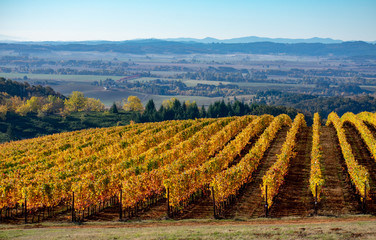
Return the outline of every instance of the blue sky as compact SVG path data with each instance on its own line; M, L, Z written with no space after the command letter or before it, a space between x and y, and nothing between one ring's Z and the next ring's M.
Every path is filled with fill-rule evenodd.
M199 38L212 37L223 39L238 37L251 36L278 38L296 38L329 37L334 39L376 41L376 0L226 0L100 0L0 0L0 39L9 38L34 41L47 40L121 40L144 38L159 38L190 37Z

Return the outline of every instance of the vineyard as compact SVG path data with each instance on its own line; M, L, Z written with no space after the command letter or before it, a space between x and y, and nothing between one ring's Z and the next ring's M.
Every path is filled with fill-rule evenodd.
M376 213L376 113L364 112L359 114L347 113L340 117L332 112L324 123L320 115L315 113L313 126L307 126L303 115L299 114L293 119L284 114L274 117L270 115L172 121L154 123L132 124L125 126L77 131L0 144L0 222L20 223L47 221L68 221L145 219L228 218L242 217L246 218L296 216L329 215Z

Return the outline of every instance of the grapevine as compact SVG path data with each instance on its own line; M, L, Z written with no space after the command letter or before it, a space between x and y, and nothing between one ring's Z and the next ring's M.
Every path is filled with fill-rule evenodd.
M320 195L324 181L321 171L321 166L322 154L320 140L320 129L321 125L320 121L320 117L318 113L314 113L314 122L312 127L313 135L311 157L311 163L310 180L309 178L311 193L312 191L313 196L317 196L317 201L320 202ZM316 186L317 188L317 193L316 190Z
M276 136L278 131L284 126L291 126L291 119L286 115L278 115L266 129L249 152L249 153L244 156L238 164L228 169L217 174L216 175L210 184L213 188L215 196L217 208L221 205L221 202L225 202L231 195L235 195L238 189L244 184L251 181L250 179L252 174L257 168L265 152L269 147L271 143Z
M296 137L298 132L300 128L306 126L303 114L298 114L295 118L291 128L290 129L287 134L286 139L281 149L281 153L277 155L277 160L269 169L263 177L263 183L261 187L262 195L263 199L267 196L266 200L270 209L273 202L274 197L278 194L278 190L283 183L284 178L288 171L289 163L291 158L295 157L296 152L294 152L294 148L296 144ZM267 194L265 193L267 188Z
M350 145L347 141L345 133L340 119L336 113L332 112L328 117L326 126L333 125L336 130L338 139L347 168L352 182L355 186L358 192L362 199L366 197L365 186L368 190L370 185L369 178L369 174L364 166L359 165L352 152L352 149Z

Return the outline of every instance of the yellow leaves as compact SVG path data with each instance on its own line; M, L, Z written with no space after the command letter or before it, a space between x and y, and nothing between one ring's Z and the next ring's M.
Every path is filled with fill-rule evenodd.
M201 165L194 168L189 169L181 175L175 175L172 180L176 188L170 190L170 195L171 205L175 206L184 201L206 184L211 182L216 174L226 168L231 161L238 155L251 138L262 132L271 121L273 117L269 115L264 115L257 118L252 117L253 121L244 128L230 143L225 146L222 151L218 153L212 158L208 160ZM239 130L233 132L235 133Z
M2 120L6 120L6 116L8 111L8 109L6 105L0 105L0 119Z
M72 190L82 192L77 197L77 204L88 204L95 201L99 195L108 196L108 192L113 192L111 182L115 182L107 177L100 177L106 174L103 168L111 168L112 164L115 159L111 155L117 154L116 147L119 147L119 140L123 137L126 139L137 135L141 132L146 132L159 126L163 127L168 122L158 123L136 124L132 126L105 128L107 129L92 129L52 135L43 137L4 144L0 145L0 156L5 164L0 164L1 169L7 169L7 173L0 178L0 187L6 182L9 182L12 190L4 199L0 198L0 205L5 206L11 206L23 200L26 195L28 199L28 207L35 208L42 206L52 206L57 204L60 200L71 196ZM87 178L93 174L97 174L95 179ZM19 181L9 181L16 177ZM85 201L78 199L85 198ZM95 182L91 185L87 183Z
M320 195L324 181L321 171L321 164L320 162L322 158L321 148L320 141L320 128L321 124L320 121L320 117L318 113L314 113L314 122L312 127L313 135L311 157L311 165L310 178L309 180L310 184L310 188L313 195L314 197L317 194L317 198L318 202L321 200ZM317 187L317 193L316 192L316 185Z
M263 178L263 184L261 187L262 193L262 197L266 197L266 185L268 189L267 198L268 205L270 208L273 202L273 199L277 194L280 186L283 182L284 177L287 172L289 164L289 160L297 154L293 150L295 146L296 142L296 136L300 128L306 126L306 122L305 122L303 114L298 114L295 118L291 128L290 129L287 134L286 139L282 147L281 154L276 155L278 156L277 160L269 169L266 173Z
M376 122L374 117L371 113L367 114L368 113L364 112L360 114L359 113L359 117L352 113L347 113L342 116L341 119L342 122L348 122L353 125L357 129L371 154L374 160L376 161L376 140L371 132L368 128L363 122L362 119L372 124L375 124L371 122Z
M263 122L260 122L260 125L266 126L267 122L273 120L270 124L265 130L254 145L252 149L243 157L239 163L226 170L219 173L215 176L210 185L213 187L215 193L216 199L216 203L218 206L230 196L230 195L235 194L238 189L250 178L252 173L256 170L259 163L265 152L276 135L283 125L291 125L291 119L286 115L280 115L273 119L269 118L268 121Z
M329 114L328 119L326 125L328 126L332 124L335 127L340 145L348 170L351 179L362 198L366 197L364 190L365 185L369 190L369 174L367 170L363 166L359 165L354 156L352 152L352 149L350 145L347 141L345 133L342 124L343 124L340 119L336 113L333 112Z
M127 100L124 104L123 108L127 111L134 111L139 112L144 110L144 106L142 104L140 99L136 96L129 96Z
M275 117L264 115L259 117L250 116L215 119L206 119L139 124L103 129L93 129L53 135L34 139L8 143L0 145L0 169L3 170L0 180L0 208L4 206L13 206L27 196L29 208L36 208L43 205L50 206L56 205L60 199L68 199L75 190L77 207L83 208L118 193L119 187L123 185L123 206L133 206L138 201L143 201L154 194L161 194L166 187L170 189L171 205L177 205L203 186L209 183L213 186L218 203L237 191L241 185L249 180L252 174L257 168L261 159L282 126L292 124L291 120L286 114ZM272 196L277 193L290 159L294 156L295 136L299 128L305 124L304 117L299 114L295 119L284 144L282 153L261 186L264 192L266 184ZM351 148L344 143L341 143L352 180L360 193L364 188L364 183L368 185L368 173L351 159ZM311 191L314 184L322 185L322 178L320 168L320 138L314 134L320 130L314 123L313 147L311 155ZM250 151L242 158L240 162L224 171L235 157L240 153L251 137L261 134ZM341 127L341 123L330 115L329 119Z

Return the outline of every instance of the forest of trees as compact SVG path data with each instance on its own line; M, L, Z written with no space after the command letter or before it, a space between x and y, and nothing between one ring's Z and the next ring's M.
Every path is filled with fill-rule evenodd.
M59 93L54 91L51 87L48 86L44 87L40 85L30 85L30 84L26 82L22 83L20 82L14 81L0 77L0 92L6 93L10 96L17 96L21 98L29 98L33 96L38 97L47 97L50 95L55 96L60 98L64 98L64 96Z
M256 99L255 103L261 104L274 105L279 105L291 107L291 108L304 110L304 113L310 113L312 114L316 112L320 113L321 116L327 116L333 111L341 116L343 114L347 112L352 112L356 114L365 111L376 112L376 98L373 96L368 94L360 95L356 95L352 97L332 96L334 97L325 97L306 94L288 93L274 90L272 91L268 91L258 92L255 98Z
M198 107L195 102L190 103L189 101L181 102L175 98L171 98L170 100L164 101L160 108L157 111L153 100L149 100L145 107L145 110L137 115L136 121L141 122L151 122L169 120L175 119L176 120L203 118L214 118L232 116L241 116L249 114L255 115L270 114L275 116L283 113L287 114L291 117L294 117L299 111L290 107L276 106L272 106L256 104L252 104L250 105L237 100L232 103L231 102L225 103L224 100L215 102L207 107ZM311 116L308 115L307 118L310 123Z

